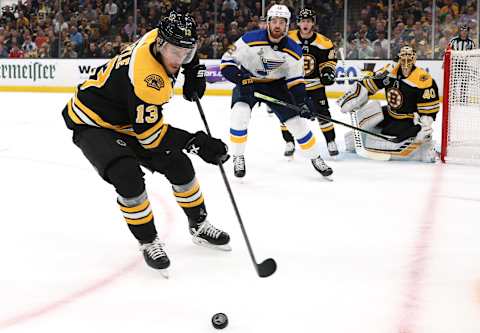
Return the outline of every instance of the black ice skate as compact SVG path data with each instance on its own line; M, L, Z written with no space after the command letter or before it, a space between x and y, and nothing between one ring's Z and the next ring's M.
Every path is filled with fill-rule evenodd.
M208 222L208 220L199 223L195 223L190 220L190 232L192 235L192 239L195 244L211 248L215 248L221 250L227 251L231 251L231 247L229 244L230 239L229 235L225 232L215 227Z
M233 156L234 172L235 177L241 178L245 176L246 172L245 162L244 155L236 155L238 156Z
M170 265L170 261L168 257L163 248L164 244L159 240L158 235L152 242L140 244L140 249L143 253L144 259L148 266L155 269L159 270L162 275L166 278L168 278L168 271L166 270Z
M284 155L286 157L292 157L295 151L295 146L294 142L287 142L285 146Z
M322 176L326 177L330 176L333 172L333 171L324 161L321 156L316 157L318 158L312 159L311 158L311 162L314 167Z
M335 142L336 141L331 141L327 143L327 148L330 156L337 156L339 153L337 146Z

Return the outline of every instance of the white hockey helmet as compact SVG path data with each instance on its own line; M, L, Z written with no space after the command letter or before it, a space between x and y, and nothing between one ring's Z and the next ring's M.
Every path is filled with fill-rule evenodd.
M278 17L285 18L286 20L286 24L287 28L286 29L286 33L288 33L288 29L290 22L291 14L287 6L283 5L280 5L276 4L271 7L267 12L267 24L270 22L273 17Z

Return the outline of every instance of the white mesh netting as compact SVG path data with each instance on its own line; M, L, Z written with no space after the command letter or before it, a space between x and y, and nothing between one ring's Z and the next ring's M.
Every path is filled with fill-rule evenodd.
M443 143L442 148L445 160L449 162L465 163L470 164L480 164L480 50L474 50L472 51L451 51L449 71L450 78L448 87L444 87L444 94L448 94L448 121L443 124L443 131L446 131L446 141Z

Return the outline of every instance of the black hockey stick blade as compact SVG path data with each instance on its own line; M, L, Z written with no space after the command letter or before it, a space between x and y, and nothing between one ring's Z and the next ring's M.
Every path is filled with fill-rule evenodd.
M271 276L276 270L277 269L277 265L274 259L270 258L269 258L258 264L256 264L257 270L258 275L263 278Z

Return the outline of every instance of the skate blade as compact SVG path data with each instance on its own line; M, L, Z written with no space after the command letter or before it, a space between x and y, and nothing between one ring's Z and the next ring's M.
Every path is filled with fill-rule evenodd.
M193 243L199 246L224 251L231 251L232 249L230 245L229 244L221 245L215 245L210 243L206 241L201 238L197 237L193 237L192 239Z
M338 156L339 156L339 152L338 151L334 152L330 152L330 151L328 152L330 157L334 158Z
M331 160L334 160L335 161L339 159L339 154L335 155L329 155L329 159Z
M290 155L284 155L284 156L288 162L293 161L294 159L294 155L293 153Z
M160 275L166 279L169 279L170 275L168 270L166 269L160 269L158 270L160 274Z
M331 179L331 175L329 176L322 176L324 180L328 181L329 182L333 182L334 181L332 177Z

